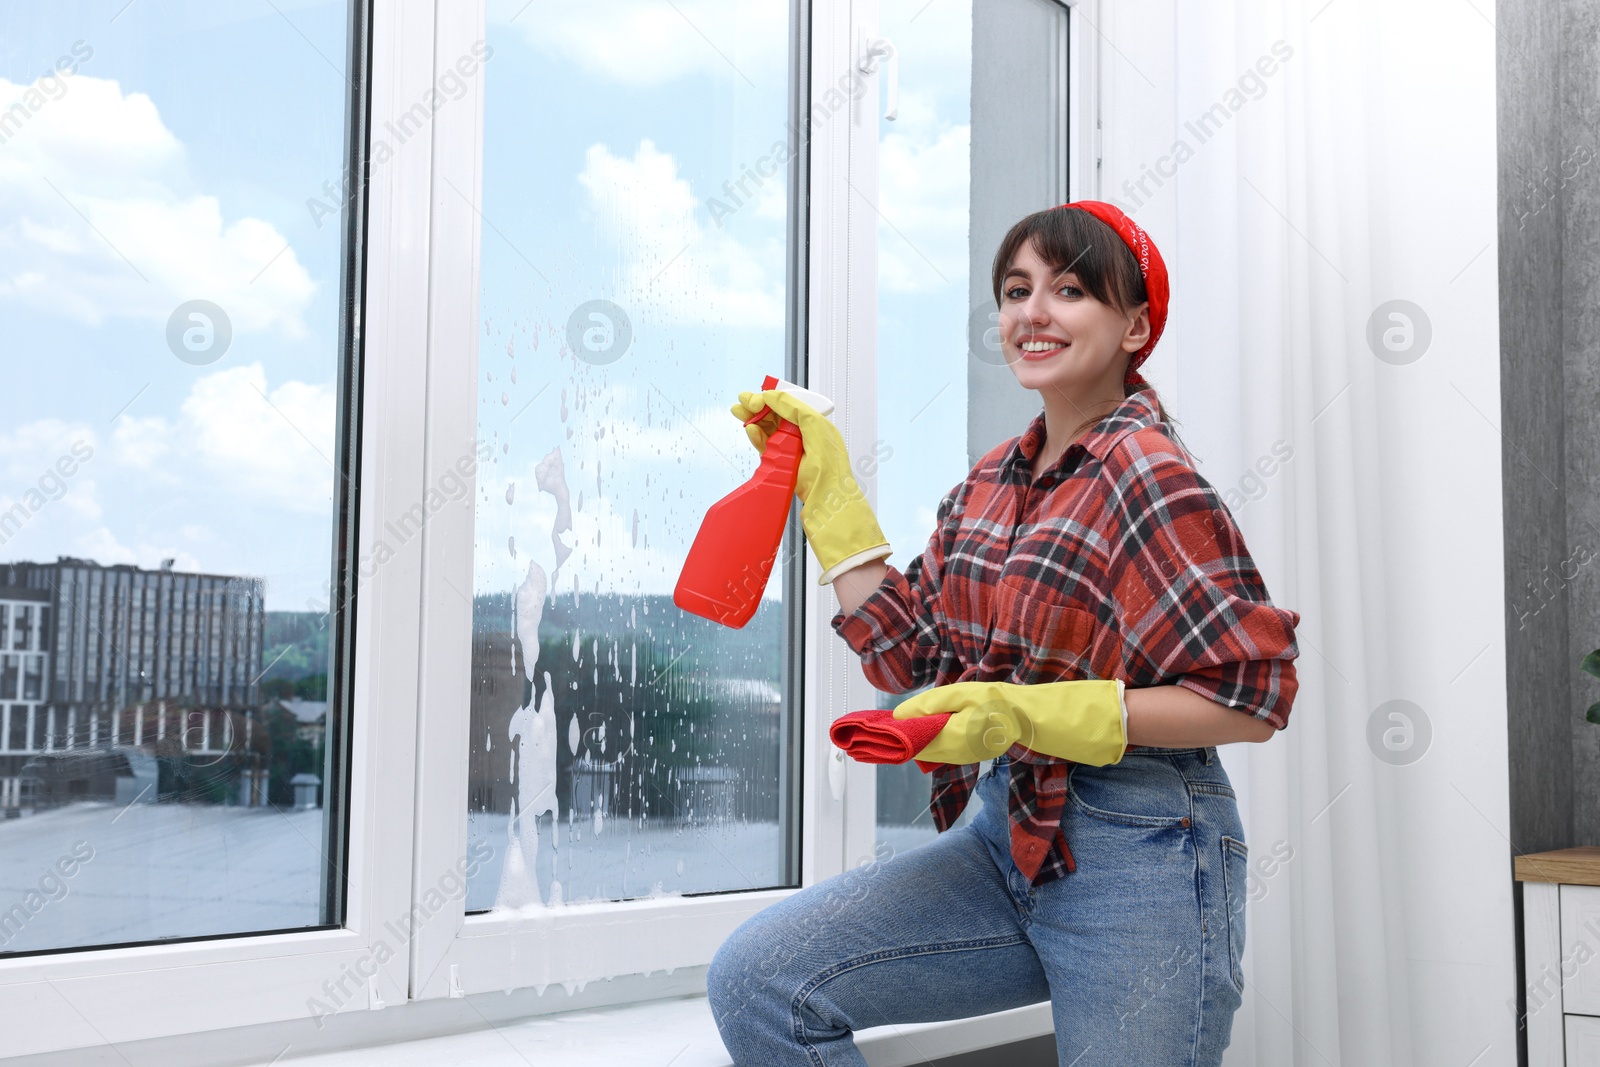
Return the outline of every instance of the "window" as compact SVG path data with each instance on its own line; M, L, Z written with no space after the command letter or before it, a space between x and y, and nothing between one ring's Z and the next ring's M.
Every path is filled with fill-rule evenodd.
M671 603L681 561L708 506L746 480L760 460L727 408L768 374L797 378L805 324L804 141L795 124L806 75L803 7L775 2L682 9L645 2L616 10L497 2L447 19L436 49L440 71L478 56L468 102L437 118L435 257L435 390L430 396L430 486L462 468L475 470L476 498L442 503L427 525L428 586L424 644L443 648L423 694L424 730L467 758L425 770L417 879L426 886L465 870L467 899L437 912L418 935L423 997L704 964L735 923L801 882L803 865L802 659L817 597L805 598L795 520L756 617L738 631L689 615ZM666 921L673 937L644 935Z
M880 7L883 31L895 46L900 91L896 118L879 122L877 226L877 348L881 388L878 416L880 438L874 451L880 521L894 550L891 562L904 571L927 547L939 500L969 469L965 448L967 409L966 352L969 263L969 202L974 9L972 2L934 5L887 0ZM929 778L913 764L875 767L877 840L897 852L932 839L937 833L928 811ZM877 706L892 707L910 695L877 693ZM981 804L978 800L962 813L967 823ZM1008 79L1018 76L1013 64L1005 65Z
M12 704L8 712L8 748L13 752L26 752L28 747L28 730L32 709L27 704Z
M17 699L0 778L21 780L0 823L0 868L45 876L77 840L86 852L59 899L0 903L0 952L38 952L339 924L342 836L328 809L292 811L294 775L336 776L323 751L294 743L293 720L273 697L313 681L324 701L332 642L346 605L330 608L337 537L350 494L342 471L354 461L338 435L351 367L341 319L348 246L306 206L345 162L350 18L343 2L299 4L291 16L249 6L7 5L0 118L8 332L14 348L51 356L10 362L0 443L12 478L1 506L0 595L7 602L21 685L8 655L3 685ZM131 623L148 597L158 606L148 629ZM266 806L242 784L264 779Z
M1068 200L1067 146L1072 125L1067 88L1068 8L1055 0L1018 0L940 5L884 0L880 8L884 33L894 44L899 65L899 115L879 124L877 231L877 360L880 379L879 432L875 453L881 521L895 552L891 560L903 571L928 546L938 504L990 447L1022 431L1039 409L1038 398L1021 389L997 348L990 264L1005 230L1024 215ZM877 768L877 835L881 845L903 850L936 836L928 810L929 778L908 764ZM877 706L892 707L911 695L877 693ZM968 823L982 805L976 795L959 820Z
M482 56L483 146L476 424L476 474L468 811L469 846L487 856L470 881L468 911L798 884L794 739L798 715L783 647L797 610L777 569L754 619L738 630L687 613L672 603L678 571L708 506L750 477L760 459L726 409L768 373L786 377L786 237L796 194L788 180L791 63L788 3L779 1L693 9L490 3L485 40L463 56Z
M977 379L960 380L960 343L926 353L952 385L918 417L877 409L877 381L906 390L918 346L964 328L978 224L928 216L902 180L920 162L951 188L980 177L962 170L965 82L982 33L969 8L885 7L881 28L840 0L408 3L0 3L0 221L9 337L46 358L13 361L0 454L12 476L0 501L0 816L0 869L37 873L0 910L0 1017L27 1020L7 1041L17 1056L217 1027L298 1021L435 997L673 971L662 992L681 992L736 923L790 892L872 857L880 806L872 769L846 763L826 740L832 718L878 699L828 622L837 607L792 517L760 611L738 631L684 613L670 594L705 509L748 478L759 460L727 408L772 373L830 395L853 456L886 442L879 513L901 557L927 540L920 512L961 475L960 431L919 457L924 422L963 417ZM862 71L862 39L889 35L902 47L901 126L882 125L883 69ZM901 234L939 266L915 279ZM218 1009L198 1023L187 1007L203 996Z
M29 648L33 632L33 619L34 607L30 605L18 605L14 618L13 631L13 648L21 650Z

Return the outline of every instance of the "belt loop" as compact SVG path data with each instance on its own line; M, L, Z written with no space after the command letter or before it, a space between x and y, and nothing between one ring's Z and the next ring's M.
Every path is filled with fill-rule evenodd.
M1211 746L1207 746L1203 750L1205 764L1209 766L1212 763L1215 756L1215 748Z

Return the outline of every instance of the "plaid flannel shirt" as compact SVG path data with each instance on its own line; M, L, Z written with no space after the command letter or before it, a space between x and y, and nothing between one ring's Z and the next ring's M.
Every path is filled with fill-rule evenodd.
M960 681L1002 681L1020 684L1119 677L1130 688L1177 684L1284 729L1297 686L1294 664L1299 613L1274 606L1227 506L1160 422L1153 393L1139 389L1077 441L1034 482L1030 464L1047 438L1042 410L1021 436L995 446L941 502L928 547L902 571L891 564L880 586L852 614L836 613L830 624L858 655L870 683L895 694ZM1076 867L1061 824L1071 762L1032 752L1019 744L1010 749L1009 810L1013 859L1035 886L1063 876ZM957 820L977 782L978 764L934 768L930 812L941 833ZM1129 744L1128 754L1153 749Z

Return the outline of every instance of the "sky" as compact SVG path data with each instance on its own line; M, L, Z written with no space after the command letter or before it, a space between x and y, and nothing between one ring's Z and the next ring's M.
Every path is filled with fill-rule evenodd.
M6 389L0 391L0 514L21 502L27 520L0 535L0 561L84 558L264 577L269 610L317 607L328 571L334 479L340 228L324 208L340 181L344 141L345 5L319 2L112 3L0 3L0 110L22 100L28 117L0 140L0 305L7 327ZM535 466L559 449L573 520L555 590L669 593L705 508L746 479L759 459L728 407L783 366L784 174L748 180L737 207L725 187L787 136L787 5L720 0L499 3L488 4L484 153L478 424L494 460L480 468L476 591L513 589L533 559L554 573L556 494L539 489ZM891 453L879 469L879 516L901 568L925 546L939 498L965 475L966 201L968 6L944 0L933 6L884 3L884 26L900 47L900 120L885 125L880 189L880 435ZM623 308L632 340L618 358L580 357L564 342L579 306L600 299ZM173 320L193 300L220 308L232 337L223 350L219 317Z

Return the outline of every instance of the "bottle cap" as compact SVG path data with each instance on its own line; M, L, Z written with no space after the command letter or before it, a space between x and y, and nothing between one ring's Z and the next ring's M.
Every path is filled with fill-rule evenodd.
M763 383L763 391L774 389L780 390L813 408L825 416L830 414L835 406L831 400L821 394L768 374ZM765 406L759 411L753 414L746 424L758 421L765 416L770 409Z

